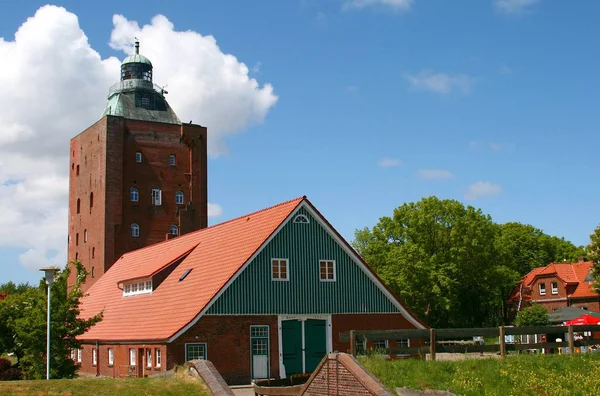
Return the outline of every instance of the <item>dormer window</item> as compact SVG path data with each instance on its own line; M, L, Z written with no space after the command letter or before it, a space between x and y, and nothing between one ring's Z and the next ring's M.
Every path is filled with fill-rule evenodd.
M123 285L123 296L130 296L142 294L147 294L151 293L153 288L151 280L145 280L141 281L129 282Z
M551 293L554 294L558 294L558 283L555 281L551 283Z
M542 295L546 295L546 288L545 283L540 283L539 286L539 294Z

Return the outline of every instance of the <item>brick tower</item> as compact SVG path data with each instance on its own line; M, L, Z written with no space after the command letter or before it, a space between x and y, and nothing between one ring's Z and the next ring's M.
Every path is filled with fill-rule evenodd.
M139 42L135 42L135 54L127 57L121 65L121 80L110 88L106 108L99 121L70 140L69 228L68 260L80 260L89 273L83 288L84 293L123 253L207 226L207 128L193 124L182 124L165 99L166 91L152 83L152 63L139 52ZM75 274L73 270L68 283L73 284Z

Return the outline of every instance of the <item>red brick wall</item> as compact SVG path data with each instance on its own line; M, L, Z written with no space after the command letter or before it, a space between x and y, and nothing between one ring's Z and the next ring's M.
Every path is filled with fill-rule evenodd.
M268 325L270 332L270 377L279 377L278 338L278 327L277 316L272 315L262 315L260 316L204 316L191 328L169 345L167 350L168 356L167 366L170 368L185 361L185 343L207 343L207 359L212 362L228 384L248 384L251 380L250 325Z
M190 124L178 125L131 120L120 117L107 116L71 140L71 162L69 208L69 261L78 258L89 272L94 271L94 276L89 276L83 288L84 292L124 253L164 240L172 224L177 225L181 234L207 227L207 131L205 127ZM151 190L155 185L162 189L162 205L154 206L151 201ZM137 223L140 227L140 238L131 237L131 223ZM133 203L130 199L130 187L139 189L139 201ZM184 205L175 204L175 192L181 190L184 194ZM89 195L94 192L94 208L89 211ZM171 166L168 159L171 154L176 154L176 166ZM142 153L142 162L137 164L135 156L138 151ZM81 201L80 214L75 213L77 198ZM83 241L86 229L88 234L88 242ZM79 233L79 241L76 245L76 237Z
M350 347L349 342L339 342L339 332L346 332L352 330L385 330L408 329L414 329L415 327L412 323L408 322L404 316L399 314L337 314L332 316L332 325L333 351L348 352ZM411 347L414 346L422 345L423 340L411 340ZM395 340L390 340L389 347L391 348L396 346ZM373 347L371 343L368 343L367 348Z
M91 375L97 375L116 378L125 377L128 372L127 368L130 364L129 357L129 349L132 348L136 349L136 362L139 370L140 355L139 357L140 350L143 351L142 358L142 367L140 375L150 375L156 372L166 370L166 346L157 344L129 345L112 345L100 344L97 359L97 365L93 365L93 350L97 346L94 344L86 344L82 346L82 360L79 372ZM161 350L162 362L160 367L156 367L155 351L157 347ZM108 348L114 349L114 364L109 366L108 362ZM146 355L146 349L152 349L152 359L151 366L147 366Z

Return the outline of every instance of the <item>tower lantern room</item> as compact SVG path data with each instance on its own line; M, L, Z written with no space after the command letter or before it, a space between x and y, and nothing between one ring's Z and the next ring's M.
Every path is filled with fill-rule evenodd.
M144 56L139 54L139 42L136 38L135 45L135 54L128 56L123 62L121 66L121 81L136 79L152 82L152 72L153 66L149 59Z

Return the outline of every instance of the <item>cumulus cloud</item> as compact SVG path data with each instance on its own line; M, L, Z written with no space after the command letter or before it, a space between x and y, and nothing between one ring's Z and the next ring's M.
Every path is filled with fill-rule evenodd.
M412 5L414 1L412 0L348 0L343 3L343 9L358 9L378 5L387 7L392 9L396 11L405 11L409 10Z
M429 180L435 180L452 178L453 174L450 171L442 169L422 169L417 172L417 176L422 179Z
M385 157L384 156L377 164L378 166L384 168L393 167L397 167L402 165L402 161L396 159Z
M430 70L423 70L416 74L405 73L404 78L410 83L411 87L417 90L428 91L440 94L449 94L454 90L458 90L465 94L470 92L475 82L474 78L465 74L452 74L437 72Z
M221 216L223 211L221 205L212 203L208 203L208 217L213 218L219 217Z
M540 1L538 0L495 0L494 3L496 10L502 13L509 14L522 14L530 10L531 6Z
M97 121L104 108L109 86L119 79L120 60L114 57L104 58L91 46L75 15L62 7L44 6L20 26L13 38L0 38L0 84L4 92L0 96L0 222L0 247L20 248L26 251L20 257L21 264L33 270L45 265L64 264L66 260L69 147L69 139ZM142 27L122 16L114 16L110 45L126 54L133 53L133 37L137 36L142 42L142 52L151 59L155 67L155 82L168 85L170 103L183 121L192 120L209 128L211 154L215 156L225 152L224 139L243 130L249 125L262 122L277 98L269 84L262 85L248 76L248 67L232 55L221 52L213 36L203 36L192 31L178 32L164 16L156 16L149 24ZM218 204L211 213L218 215L221 211Z
M500 194L502 190L501 186L497 184L494 184L488 181L479 181L469 186L469 187L465 195L465 199L470 200L474 200L480 197L492 196L496 196Z

